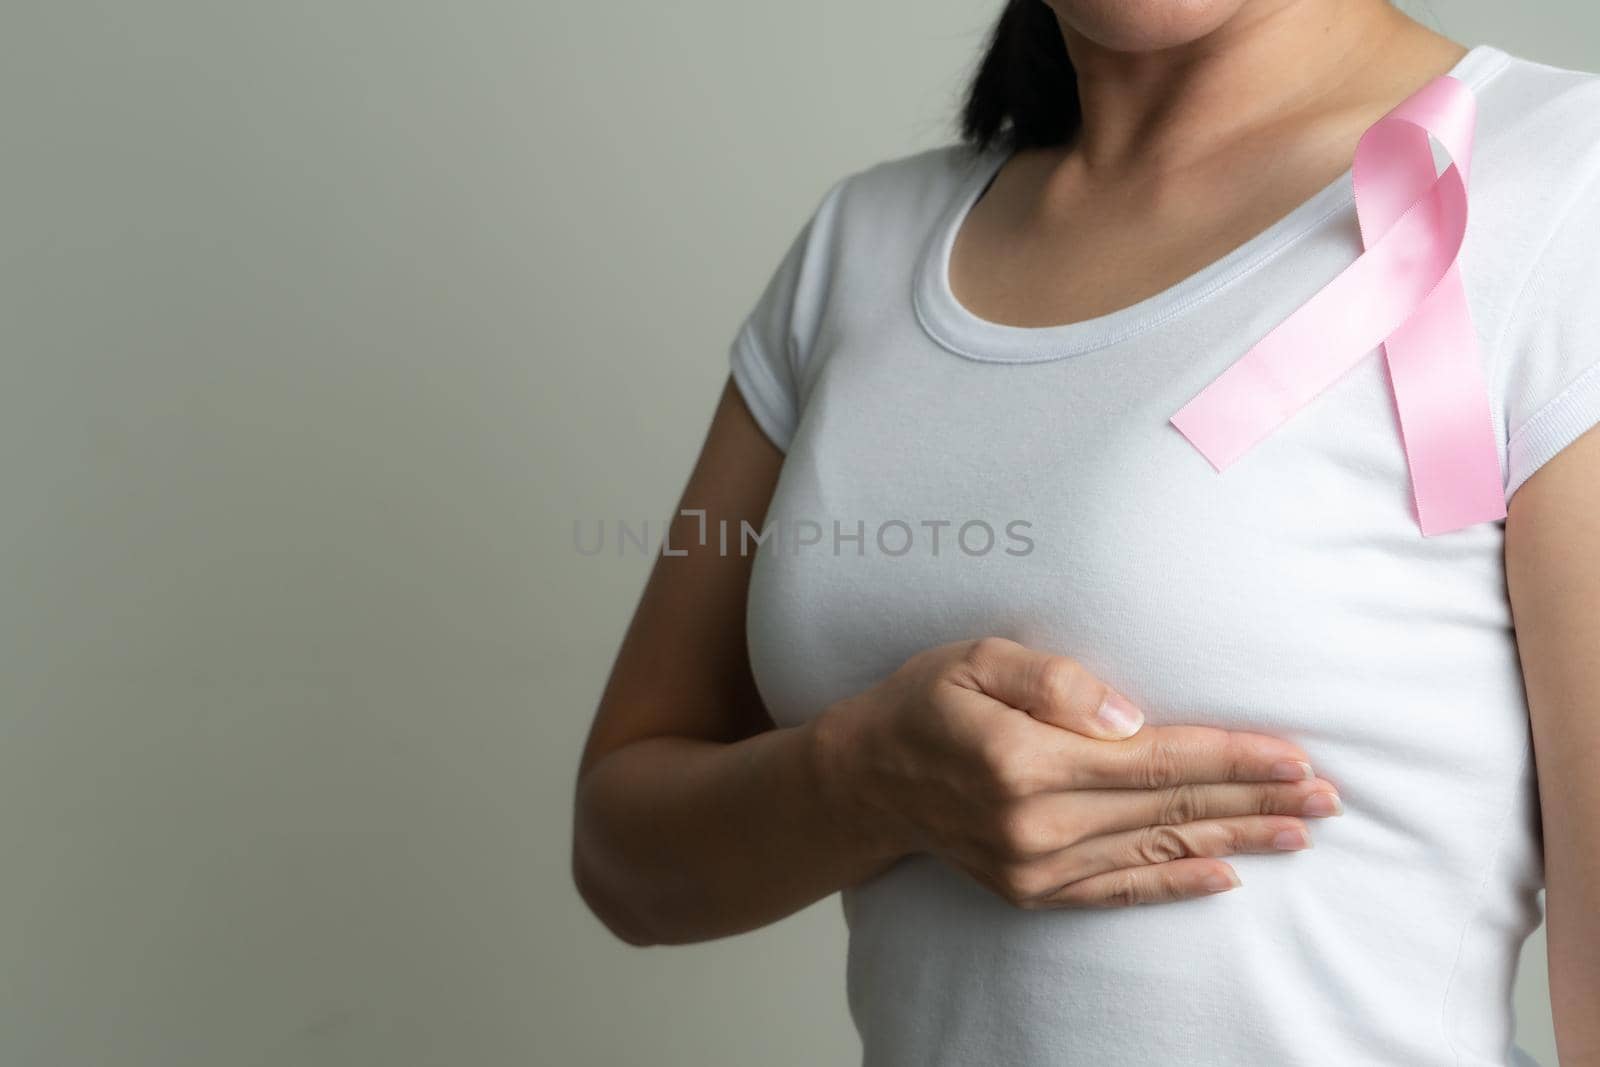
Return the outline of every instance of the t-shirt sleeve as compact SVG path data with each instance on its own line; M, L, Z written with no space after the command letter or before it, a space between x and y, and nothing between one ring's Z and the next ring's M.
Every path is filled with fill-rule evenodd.
M845 179L841 178L829 188L794 237L734 336L728 355L732 379L760 429L785 453L798 426L803 400L803 381L823 313L832 264L831 250L836 202Z
M1506 458L1506 501L1538 469L1600 420L1600 183L1591 180L1562 214L1533 265L1513 308L1494 381L1503 405Z

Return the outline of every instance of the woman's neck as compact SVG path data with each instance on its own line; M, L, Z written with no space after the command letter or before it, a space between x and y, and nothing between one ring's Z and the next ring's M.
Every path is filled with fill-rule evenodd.
M1460 46L1424 27L1381 0L1254 0L1213 30L1187 43L1164 47L1108 48L1061 22L1064 39L1077 74L1083 125L1070 153L1079 181L1136 178L1144 184L1206 164L1238 144L1288 126L1348 114L1352 124L1364 127L1432 75L1449 69L1463 52Z

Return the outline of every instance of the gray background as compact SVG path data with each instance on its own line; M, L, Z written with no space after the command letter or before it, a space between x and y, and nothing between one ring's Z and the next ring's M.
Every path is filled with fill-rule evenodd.
M649 561L576 556L573 519L663 519L672 509L725 372L725 348L783 248L830 182L848 170L949 139L960 87L999 2L813 0L809 4L310 0L254 4L165 0L10 0L0 18L0 330L0 482L7 492L0 548L0 1062L38 1067L284 1067L288 1065L847 1064L858 1054L844 1005L842 924L835 897L761 932L696 946L637 950L613 940L585 910L568 882L570 796L579 743ZM1517 9L1484 0L1437 4L1427 18L1453 36L1569 66L1600 66L1596 9L1584 0ZM1518 1003L1525 1042L1553 1065L1540 941L1526 956Z

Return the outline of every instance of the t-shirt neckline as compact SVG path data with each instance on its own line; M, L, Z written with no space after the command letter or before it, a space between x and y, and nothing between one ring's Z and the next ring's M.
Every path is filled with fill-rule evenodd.
M931 232L920 257L913 290L914 311L925 332L940 345L961 356L986 362L1041 362L1094 351L1122 341L1158 325L1204 301L1228 285L1259 268L1333 214L1346 208L1353 200L1353 168L1349 168L1281 218L1218 259L1152 296L1105 314L1071 323L1044 327L1020 327L993 322L975 315L956 300L949 285L949 262L955 236L976 201L1010 154L1002 145L975 158ZM1476 89L1506 64L1508 54L1491 44L1478 44L1467 51L1447 73Z

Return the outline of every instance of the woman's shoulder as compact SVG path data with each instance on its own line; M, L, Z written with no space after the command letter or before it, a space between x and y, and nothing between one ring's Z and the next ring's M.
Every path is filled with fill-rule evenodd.
M1557 65L1497 50L1499 62L1475 88L1477 119L1470 170L1471 217L1467 257L1488 293L1519 289L1540 257L1549 259L1551 248L1600 244L1600 73Z
M1495 94L1518 97L1525 103L1536 106L1578 106L1587 101L1593 103L1596 85L1600 83L1600 73L1583 67L1569 67L1487 44L1483 50L1495 57L1485 72L1485 87Z
M1496 73L1477 88L1478 120L1472 157L1468 241L1463 254L1463 274L1473 301L1474 322L1488 341L1490 383L1504 448L1508 497L1539 466L1600 418L1600 376L1594 365L1600 348L1600 306L1591 298L1600 282L1600 74L1506 53Z
M948 185L959 182L969 175L987 153L964 141L952 140L924 148L884 157L851 173L848 178L857 185L881 193L903 193L909 190L926 186Z
M1543 188L1592 181L1600 166L1600 73L1538 60L1496 48L1500 61L1477 91L1478 123L1473 168L1477 173L1481 161L1496 171L1532 178Z
M953 140L906 152L883 156L872 162L837 175L822 200L838 225L853 233L871 233L873 239L881 239L893 232L918 235L934 217L948 206L951 199L989 155L962 141Z

